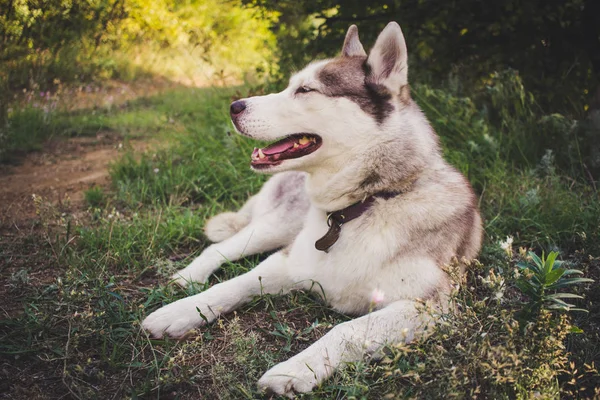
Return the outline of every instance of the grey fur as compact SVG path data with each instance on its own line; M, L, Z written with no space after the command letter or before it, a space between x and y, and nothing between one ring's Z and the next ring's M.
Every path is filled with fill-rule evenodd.
M411 100L409 86L405 81L400 87L391 89L384 84L392 74L401 71L405 74L407 69L406 58L406 47L403 42L399 42L396 35L385 34L396 29L401 29L396 25L390 24L377 40L373 52L367 57L363 47L359 40L358 30L354 24L348 29L340 57L326 64L317 75L324 88L323 94L333 97L344 97L358 104L362 110L371 115L381 124L394 110L394 105L401 108L409 104ZM396 93L398 94L395 102Z
M366 56L355 56L353 57L343 57L333 60L322 68L319 72L318 79L323 84L322 93L331 97L342 97L352 101L359 105L363 111L374 117L378 123L383 123L388 115L395 110L394 108L391 95L381 87L374 83L369 83L366 68Z
M358 33L358 29L356 25L351 25L348 30L345 39L342 50L342 57L351 57L355 56L366 57L366 53L359 39Z
M407 75L408 69L406 44L401 29L397 23L391 21L377 38L375 45L368 56L367 63L370 73L367 78L367 83L374 85L385 87L391 94L398 94L407 83Z

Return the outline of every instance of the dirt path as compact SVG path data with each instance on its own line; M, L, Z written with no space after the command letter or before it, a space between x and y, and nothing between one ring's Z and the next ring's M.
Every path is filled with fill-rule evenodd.
M47 233L40 223L33 198L34 194L42 198L44 204L51 202L56 210L74 215L86 209L84 194L86 190L94 186L106 187L110 184L109 165L123 155L128 147L135 152L141 152L158 143L151 137L130 140L126 143L118 132L100 131L94 136L68 138L59 137L45 143L40 151L32 152L20 159L15 165L0 164L0 319L22 312L21 293L14 290L14 280L24 279L31 285L48 285L55 279L57 265ZM82 108L93 108L102 103L104 96L110 96L116 104L142 96L152 95L172 87L164 84L137 88L131 85L120 85L113 83L111 87L92 91L87 96L82 94L74 104ZM27 271L21 279L18 271Z
M0 228L19 229L19 225L29 223L35 216L35 209L32 198L33 193L55 204L69 204L76 209L83 204L84 192L95 185L104 186L109 184L108 165L123 154L123 139L117 132L98 132L95 137L58 138L44 144L42 150L28 154L15 165L0 164ZM88 109L104 106L108 103L116 105L142 97L152 96L181 85L158 78L150 81L142 81L131 83L112 81L104 82L102 87L91 85L65 90L60 97L60 102L65 110ZM127 142L136 151L142 151L149 147L150 138L141 138Z
M0 173L0 225L18 228L19 225L35 217L35 210L32 195L40 196L53 203L70 205L77 208L83 204L84 192L95 185L106 186L109 182L108 168L111 161L115 160L124 153L122 137L109 132L104 132L92 137L84 137L65 139L59 139L46 143L42 151L31 153L25 157L19 165L11 166L1 166ZM144 140L136 140L128 143L136 151L142 151L148 146Z

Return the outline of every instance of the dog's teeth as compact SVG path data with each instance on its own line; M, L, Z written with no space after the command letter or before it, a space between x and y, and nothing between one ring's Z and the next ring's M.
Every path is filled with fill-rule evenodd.
M301 145L304 145L310 142L310 140L305 136L303 136L299 141L298 143Z
M293 149L294 148L298 148L299 146L299 144L298 143L294 143Z
M259 159L264 159L266 157L261 148L260 150L259 148L258 153Z

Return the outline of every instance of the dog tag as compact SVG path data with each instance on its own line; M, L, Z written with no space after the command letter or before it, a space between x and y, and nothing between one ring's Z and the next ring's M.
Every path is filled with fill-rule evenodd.
M326 234L321 238L315 242L315 246L317 250L328 252L326 251L338 240L341 230L341 225L333 220L331 220L331 224Z

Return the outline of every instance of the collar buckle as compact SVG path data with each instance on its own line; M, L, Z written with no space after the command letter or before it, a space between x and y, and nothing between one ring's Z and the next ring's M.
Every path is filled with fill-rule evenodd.
M326 221L329 228L326 234L315 243L315 246L318 250L327 252L330 247L338 240L341 230L342 225L359 217L367 210L371 207L376 198L381 198L386 200L395 196L399 193L377 193L347 207L340 210L329 212L325 215L327 216Z

